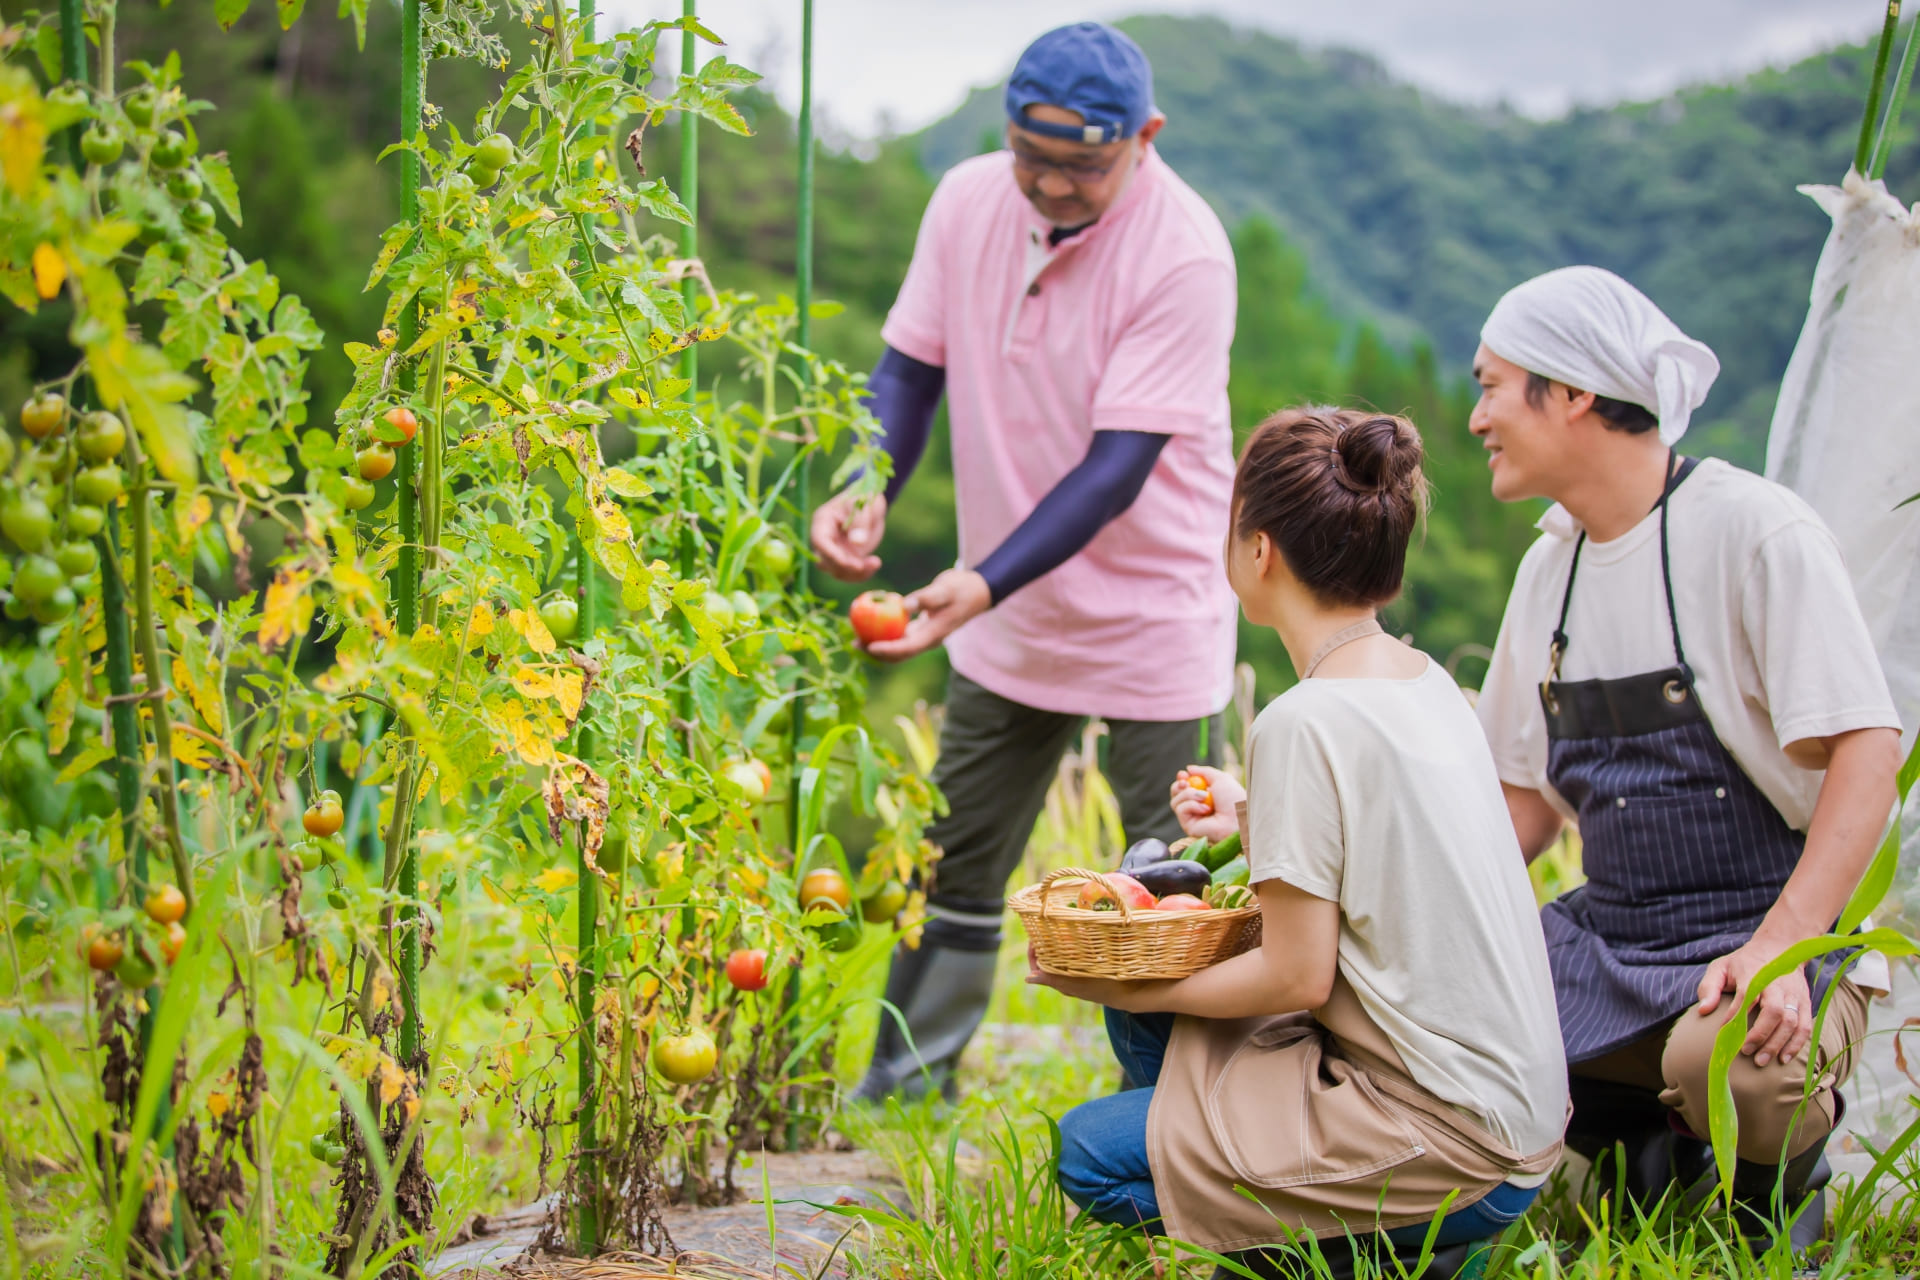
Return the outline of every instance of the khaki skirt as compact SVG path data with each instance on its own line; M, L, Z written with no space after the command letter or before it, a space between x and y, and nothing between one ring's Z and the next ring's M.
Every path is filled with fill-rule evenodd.
M1177 1018L1148 1117L1148 1150L1155 1190L1168 1235L1222 1253L1282 1242L1289 1233L1324 1237L1366 1233L1430 1220L1451 1192L1459 1191L1452 1208L1468 1205L1513 1175L1544 1173L1558 1161L1560 1142L1534 1154L1517 1153L1413 1081L1387 1037L1365 1013L1349 985L1341 978L1328 1005L1312 1014L1233 1020Z

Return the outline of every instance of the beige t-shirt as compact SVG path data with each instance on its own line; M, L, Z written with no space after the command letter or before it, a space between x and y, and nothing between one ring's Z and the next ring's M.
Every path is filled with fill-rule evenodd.
M1543 934L1520 852L1485 741L1466 699L1444 669L1430 662L1424 675L1408 680L1318 678L1302 682L1269 704L1254 724L1248 766L1248 855L1253 882L1274 878L1341 906L1338 967L1419 1083L1521 1153L1536 1152L1562 1136L1567 1098L1566 1068Z
M1791 491L1719 460L1707 459L1673 492L1668 547L1681 641L1709 722L1740 767L1795 830L1806 830L1825 774L1795 765L1783 752L1787 743L1865 728L1901 726L1836 542L1816 513ZM1539 521L1543 534L1522 560L1477 708L1502 781L1540 792L1570 820L1576 815L1547 780L1548 743L1539 692L1580 526L1558 505ZM1583 548L1566 629L1570 642L1560 668L1562 679L1617 678L1670 667L1675 660L1661 574L1659 516L1655 512L1619 538ZM1853 974L1860 984L1885 989L1885 959L1868 955Z

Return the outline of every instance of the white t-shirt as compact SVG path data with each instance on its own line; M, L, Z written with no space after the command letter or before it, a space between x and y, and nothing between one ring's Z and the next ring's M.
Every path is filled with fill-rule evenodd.
M1490 756L1467 700L1442 667L1430 662L1423 675L1409 680L1316 678L1302 682L1269 704L1254 723L1248 765L1248 855L1253 882L1274 878L1341 906L1338 967L1419 1084L1524 1155L1538 1151L1562 1136L1567 1098L1566 1068L1545 944L1529 882Z
M1674 490L1669 518L1669 552L1680 637L1707 719L1736 762L1794 829L1807 830L1825 773L1794 765L1783 750L1788 743L1866 728L1901 725L1836 541L1815 512L1792 491L1719 460L1706 459ZM1523 558L1477 707L1502 781L1540 792L1569 820L1577 816L1547 780L1547 735L1539 691L1580 525L1557 504L1538 523L1544 534ZM1661 571L1658 512L1616 539L1584 545L1566 628L1570 643L1561 663L1561 679L1618 678L1672 666L1675 661ZM1851 975L1860 985L1886 989L1885 958L1869 954Z

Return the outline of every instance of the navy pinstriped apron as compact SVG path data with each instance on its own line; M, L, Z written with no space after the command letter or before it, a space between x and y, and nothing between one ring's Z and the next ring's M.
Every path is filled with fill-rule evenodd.
M1662 574L1676 665L1622 678L1561 682L1558 669L1569 644L1565 628L1585 533L1577 541L1541 696L1549 736L1548 780L1577 813L1586 883L1545 906L1542 914L1568 1062L1585 1062L1636 1041L1672 1020L1694 1002L1707 964L1748 941L1778 897L1800 858L1805 836L1790 826L1717 738L1701 706L1680 640L1668 554L1668 499L1697 463L1683 458L1671 473L1659 504Z

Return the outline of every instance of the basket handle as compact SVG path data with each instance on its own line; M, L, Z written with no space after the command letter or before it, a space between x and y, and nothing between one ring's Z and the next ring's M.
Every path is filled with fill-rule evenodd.
M1048 873L1041 882L1040 905L1040 919L1047 919L1049 900L1047 890L1057 882L1065 880L1094 881L1101 883L1107 890L1121 914L1123 920L1130 920L1132 912L1124 897L1111 883L1108 874L1077 868L1061 868Z

